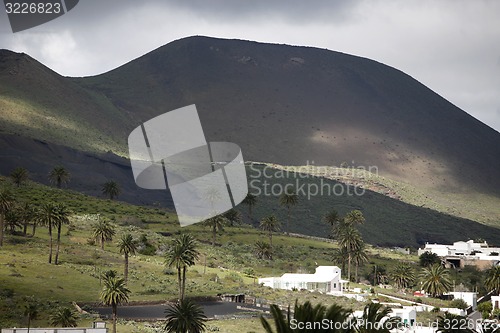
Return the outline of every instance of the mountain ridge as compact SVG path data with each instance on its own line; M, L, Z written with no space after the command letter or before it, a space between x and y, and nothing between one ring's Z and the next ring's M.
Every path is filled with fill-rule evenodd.
M496 187L500 183L493 166L499 162L500 150L493 143L500 143L500 134L450 103L414 79L398 70L375 61L326 50L200 37L192 37L172 42L110 72L93 77L75 80L86 87L106 92L115 105L122 105L137 117L134 125L167 111L189 104L197 104L207 139L215 141L233 141L239 144L250 160L263 160L288 165L302 165L314 160L317 164L338 165L344 161L379 166L384 175L402 180L417 169L419 174L414 182L426 182L427 187L447 187L460 191L462 183L472 176L466 187L480 184L498 193ZM481 178L473 177L474 160L483 160L486 155L488 168ZM434 174L447 168L455 175L444 181L438 177L429 180L425 174ZM284 137L277 144L284 143L284 149L268 149L267 141L276 140L275 132ZM280 127L302 133L300 139L279 131ZM256 144L248 142L257 129L262 140ZM464 147L473 158L465 164L462 157ZM495 152L491 154L484 150L484 142ZM384 82L384 90L377 87ZM410 164L421 164L414 169ZM286 151L286 144L293 148Z
M495 168L500 162L500 134L458 108L410 76L396 69L373 60L317 48L200 37L191 37L172 42L111 71L95 76L79 78L62 77L29 56L0 50L0 173L7 175L15 166L28 166L35 180L45 181L51 167L61 164L67 166L79 182L79 190L99 196L99 186L107 179L117 177L124 189L123 200L140 204L151 205L159 201L171 206L171 199L168 194L137 189L126 159L128 133L143 122L163 113L190 104L196 103L207 141L231 141L241 146L245 160L291 165L317 164L331 166L345 163L352 168L375 166L381 176L414 186L437 202L455 202L454 213L479 208L480 204L469 206L470 199L487 197L489 208L500 198L500 176ZM498 214L496 208L487 210L487 215L483 221L491 225ZM407 208L414 213L417 220L425 213ZM411 225L411 232L418 232L418 225ZM40 150L37 141L45 143L45 148Z

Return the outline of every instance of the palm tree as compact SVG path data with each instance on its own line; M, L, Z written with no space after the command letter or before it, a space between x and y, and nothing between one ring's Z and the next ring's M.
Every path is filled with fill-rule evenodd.
M101 190L104 195L109 197L110 200L112 200L116 197L121 193L121 189L119 185L116 181L113 180L109 180L102 185L102 189Z
M104 286L102 292L101 290L100 298L103 304L107 305L112 307L113 333L116 333L117 309L118 305L128 302L130 291L126 286L124 279L115 276L115 277L104 278Z
M115 278L118 277L118 274L116 270L110 270L112 269L105 271L101 274L99 276L99 284L101 285L102 280L106 280L111 278Z
M11 234L15 234L15 229L19 227L20 229L23 225L19 222L20 220L19 212L13 209L10 210L5 213L5 226L6 230L8 228Z
M212 246L215 246L216 240L217 232L222 231L224 226L227 222L226 218L222 215L217 215L205 220L204 224L212 229Z
M448 272L442 265L436 264L423 269L421 276L422 282L422 289L433 297L439 296L446 292L450 290L452 286Z
M281 224L278 219L274 215L270 215L270 216L263 218L260 223L260 227L263 231L267 231L268 232L270 247L271 254L270 259L272 260L273 245L272 240L273 232L279 231Z
M351 311L344 308L336 304L327 307L321 304L314 306L308 300L300 306L296 301L292 318L291 312L289 307L286 315L284 315L281 309L275 304L271 305L270 312L274 321L275 330L274 331L267 319L260 317L261 323L267 333L279 333L308 332L312 333L321 332L332 332L347 333L351 331L348 327L352 326L348 324ZM312 324L317 323L324 323L325 321L332 328L327 330L321 327L317 327L317 324L309 329L302 329L298 327L297 323L308 323Z
M366 250L366 246L365 244L362 240L360 246L355 248L352 252L351 255L355 265L355 281L358 282L358 271L359 267L368 261L368 256Z
M272 253L270 245L268 243L261 241L256 241L254 246L255 250L255 253L259 259L271 259L272 257Z
M296 205L297 205L298 201L298 196L295 192L294 190L289 187L286 187L286 191L282 194L279 200L280 205L285 206L287 209L287 219L286 230L285 232L288 236L291 214L291 208Z
M394 329L397 328L400 321L399 317L389 317L389 315L392 311L391 309L379 303L370 303L365 306L363 311L362 320L357 322L356 333L370 333L372 332L389 333Z
M104 247L105 241L111 241L113 237L115 234L115 229L113 225L106 220L100 220L92 226L93 233L92 234L94 239L101 244L101 248L104 252Z
M415 273L413 268L411 264L403 262L397 265L394 269L389 275L391 279L396 285L400 289L404 289L410 287L414 284L415 280Z
M50 323L52 326L71 327L75 327L77 326L78 316L76 312L71 309L67 307L59 307L50 317Z
M49 174L48 176L49 180L52 184L57 184L55 185L60 189L62 184L67 184L70 180L71 176L70 174L64 167L60 166L56 166Z
M486 276L484 284L488 289L488 290L492 291L496 294L500 293L500 266L493 266L486 272Z
M32 300L30 300L24 307L24 316L26 316L28 320L28 322L27 333L29 333L32 320L36 319L38 316L38 305Z
M339 239L346 228L355 228L356 226L365 222L365 219L361 211L357 210L353 210L347 214L344 218L340 217L336 210L331 212L324 217L324 221L332 225L332 235L335 239Z
M332 210L324 216L323 219L324 222L331 225L332 227L339 223L342 219L336 210Z
M257 203L257 197L254 195L250 193L248 193L245 198L242 202L243 204L248 206L248 214L251 222L253 220L252 213L252 209Z
M195 239L190 234L182 234L174 239L169 249L166 254L166 265L169 267L176 267L177 271L179 291L179 300L184 300L186 279L187 267L194 265L199 256Z
M323 217L323 221L328 224L332 227L332 237L337 238L338 231L339 227L339 225L343 223L343 220L336 210L332 210Z
M438 316L437 327L437 332L444 333L477 333L472 327L474 326L469 323L469 319L467 317L453 314L447 312L442 316Z
M334 263L341 266L341 271L345 273L346 267L348 263L348 253L347 248L343 247L339 247L341 248L334 249L332 259Z
M33 235L34 237L35 222L36 211L32 205L26 202L20 209L20 218L22 222L23 226L23 234L26 235L28 226L31 223L33 223Z
M7 212L11 209L14 203L14 197L9 189L3 188L1 189L0 190L0 247L3 246L4 230L4 226L5 216Z
M55 261L55 265L58 265L58 262L60 246L61 233L62 225L66 225L69 224L69 218L70 212L64 204L61 203L56 205L56 211L57 217L56 215L55 225L57 228L57 241L56 248Z
M166 321L165 328L167 333L200 333L205 331L205 322L207 318L204 313L202 308L197 304L190 300L181 300L179 303L168 306L165 312Z
M215 210L215 203L219 202L222 198L222 195L218 188L211 187L207 189L203 194L204 199L208 201L211 204L212 210Z
M232 226L233 226L240 223L242 219L241 214L240 212L234 209L231 209L226 212L223 215L226 219L229 225Z
M29 178L29 174L28 170L22 167L17 167L11 172L10 176L15 184L19 187Z
M344 219L344 221L348 224L352 226L362 224L364 224L365 220L365 219L361 211L359 210L353 210L347 214Z
M441 263L441 259L440 258L437 254L432 252L426 251L419 256L419 260L420 266L425 267L431 266L432 265Z
M129 259L129 255L135 255L135 254L137 250L137 242L134 240L132 235L128 233L123 235L122 236L118 243L119 250L121 254L123 254L125 259L124 266L124 278L126 284L128 280Z
M351 226L347 226L341 230L338 241L340 246L345 248L347 252L348 256L348 281L351 281L351 270L352 256L354 252L358 250L362 245L362 241L361 236L358 230Z
M373 285L382 284L386 284L388 280L387 274L385 266L379 265L380 266L374 265L373 269L369 275L368 278L373 284Z
M36 214L37 214L36 219L39 224L48 227L49 235L49 258L48 263L52 263L53 238L52 233L52 228L56 225L58 218L58 209L56 205L51 203L46 203L38 210Z

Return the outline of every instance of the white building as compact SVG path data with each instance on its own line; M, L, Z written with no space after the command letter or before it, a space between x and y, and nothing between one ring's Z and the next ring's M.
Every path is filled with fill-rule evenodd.
M392 312L388 315L391 317L398 317L400 318L402 323L406 325L411 327L415 326L416 322L417 311L416 311L415 307L411 306L404 306L401 308L392 308Z
M426 252L434 253L439 256L441 257L449 255L449 245L437 244L432 244L426 243L423 249L418 249L418 254L419 256Z
M336 266L318 266L314 274L300 274L286 273L279 277L259 278L258 283L274 289L284 289L289 290L296 289L300 290L303 289L311 291L317 291L325 293L338 293L344 291L344 284L349 282L341 279L341 269Z
M426 252L430 252L435 254L442 258L444 258L455 267L467 265L475 265L482 269L486 268L489 266L498 264L500 261L500 248L494 247L489 247L486 242L481 243L477 243L472 240L466 241L468 242L462 241L455 242L451 245L437 244L432 244L426 243L424 247L418 250L418 256Z
M496 309L500 309L500 295L495 295L497 296L491 296L492 310L493 312Z
M477 293L475 292L450 292L446 294L449 295L453 295L454 299L461 299L466 302L469 306L472 306L472 310L476 310L477 306Z
M401 321L405 326L414 327L416 324L417 311L416 311L415 307L411 306L405 306L401 307L396 307L394 308L390 307L392 311L389 315L389 317L398 317L402 320ZM363 314L363 311L359 310L353 312L353 317L358 318L362 318Z
M466 241L459 241L455 242L451 245L437 244L432 244L426 243L424 248L418 250L418 255L428 252L434 253L441 257L446 256L463 256L479 254L486 255L490 255L492 252L498 256L499 248L489 247L486 242L482 243L477 243L472 240Z

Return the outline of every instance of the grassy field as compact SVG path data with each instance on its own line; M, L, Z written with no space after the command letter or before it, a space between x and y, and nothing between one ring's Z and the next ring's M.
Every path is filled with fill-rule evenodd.
M39 319L34 322L34 326L47 326L50 313L57 306L68 306L74 301L84 307L99 303L99 295L102 285L100 278L102 272L112 269L123 273L123 257L119 254L116 241L106 243L104 251L91 239L91 229L97 215L110 220L116 225L116 240L125 232L132 233L135 239L140 240L140 249L146 249L146 243L155 249L154 253L140 253L131 257L129 278L130 302L160 302L177 299L177 283L175 271L165 266L164 254L174 236L182 231L172 212L154 207L138 207L121 202L99 199L70 191L57 189L30 182L12 189L18 202L30 202L37 206L47 202L60 202L66 204L73 213L69 225L62 229L60 265L48 264L48 248L49 240L46 228L38 227L34 237L7 233L4 245L0 250L0 327L27 325L22 309L30 296L40 305ZM254 243L258 240L267 240L267 234L246 224L227 227L217 235L216 246L212 246L209 229L199 224L181 229L194 235L199 243L200 256L195 265L188 269L187 297L214 296L221 293L244 293L272 303L283 305L293 305L296 300L330 305L334 303L353 309L361 309L364 304L342 297L336 297L302 291L274 290L257 285L255 277L278 276L286 272L314 272L316 265L333 265L332 253L337 246L335 242L276 234L273 238L276 253L272 261L258 259L254 254ZM361 280L366 282L375 265L388 273L401 261L416 263L418 259L415 255L407 255L385 248L368 246L369 261L360 268L359 275ZM235 327L244 327L249 331L261 332L258 319L211 321L208 326L218 327L220 332L234 332ZM119 332L149 332L152 328L142 323L122 322ZM10 186L7 179L1 178L0 186ZM80 325L88 325L90 318L83 318Z
M259 318L240 318L236 319L214 320L206 323L207 332L234 333L234 332L247 333L259 333L264 332ZM160 323L143 322L121 321L117 326L117 331L121 333L156 333L163 325Z

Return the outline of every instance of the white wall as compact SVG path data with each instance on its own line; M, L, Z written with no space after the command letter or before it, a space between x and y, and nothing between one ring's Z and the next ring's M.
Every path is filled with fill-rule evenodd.
M426 244L424 248L418 250L418 254L419 256L424 253L427 252L435 253L439 256L446 256L449 254L449 250L447 246L446 245L438 244Z
M417 314L416 310L412 307L404 307L402 308L392 308L392 313L389 315L392 317L399 317L403 323L413 326L416 324L416 318Z
M454 299L461 299L465 301L468 305L473 307L473 309L474 311L477 307L477 293L473 292L450 292L449 294L453 295L454 297Z
M500 308L500 296L491 296L491 301L493 306L493 310L498 307L496 305L498 302L499 306L498 308Z

